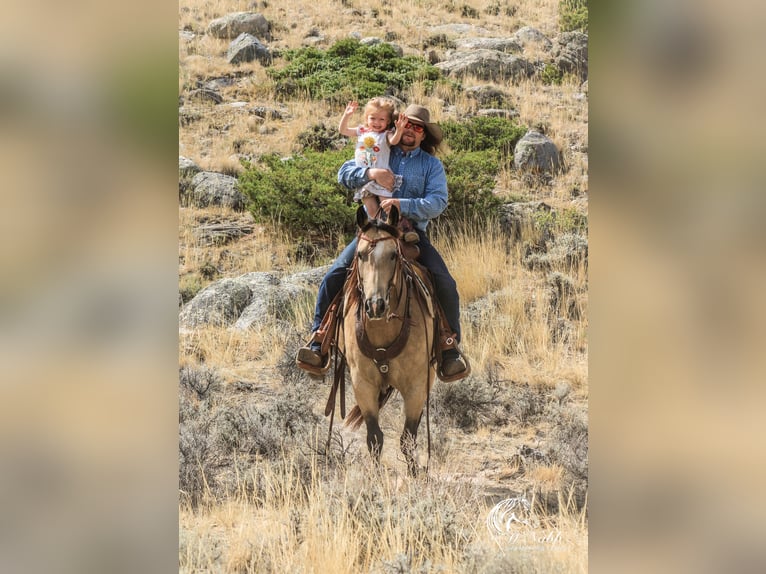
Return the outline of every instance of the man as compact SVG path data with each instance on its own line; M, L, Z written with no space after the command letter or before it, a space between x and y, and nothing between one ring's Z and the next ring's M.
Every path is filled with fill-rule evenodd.
M457 347L461 334L459 320L459 298L455 281L450 274L441 256L431 244L426 234L429 221L442 213L447 206L448 196L446 176L442 162L433 155L443 138L442 131L437 124L430 122L430 113L426 108L413 104L403 112L408 121L404 126L399 144L391 149L389 164L391 169L357 167L353 160L345 162L338 172L338 182L350 189L356 189L373 180L390 190L394 185L394 174L402 176L402 185L392 198L381 198L380 206L387 214L394 205L413 225L419 238L420 262L431 271L436 295L443 309L452 334L441 339L442 358L439 376L442 380L454 381L467 376L471 369ZM338 257L320 285L316 306L312 332L316 332L328 307L345 282L347 269L352 265L357 243L356 237ZM296 362L319 368L326 363L326 357L321 356L320 341L312 340L309 346L299 349Z

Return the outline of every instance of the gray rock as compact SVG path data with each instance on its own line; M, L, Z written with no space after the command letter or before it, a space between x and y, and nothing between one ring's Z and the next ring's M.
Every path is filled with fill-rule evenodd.
M563 167L561 153L553 141L546 136L534 130L530 130L518 141L514 150L514 166L519 170L545 174L558 173Z
M227 51L227 62L234 64L258 60L264 66L270 65L272 61L272 56L268 48L264 45L254 36L248 33L242 33L234 40L230 44Z
M188 202L198 207L206 207L212 205L218 205L231 208L236 211L243 211L246 201L244 196L238 189L238 183L236 178L224 174L213 172L200 172L193 177L187 196Z
M482 49L494 50L506 53L518 53L522 52L522 45L512 38L470 38L458 40L456 43L457 50L464 51Z
M576 75L582 80L587 79L588 73L588 35L581 32L567 32L560 35L556 40L556 44L553 49L552 54L554 63L562 72Z
M285 320L289 318L287 311L292 303L302 296L315 297L315 292L303 286L280 280L274 275L267 273L251 273L241 277L243 281L247 282L252 291L252 297L250 302L233 325L235 329L246 330L274 320Z
M314 298L316 290L292 281L288 278L280 279L277 274L265 272L253 272L234 278L222 279L211 284L201 291L182 308L179 317L181 327L191 329L205 325L218 326L230 326L234 329L245 330L273 321L283 321L289 318L289 308L300 297Z
M552 41L540 31L529 26L524 26L515 32L513 36L514 40L523 46L526 46L530 44L534 44L540 46L546 51L551 49L553 45Z
M271 41L271 23L261 14L249 12L239 12L228 14L220 18L211 21L207 28L207 34L219 38L229 39L234 38L243 33L248 33L256 37L267 41Z
M470 74L484 80L502 80L510 78L516 80L532 76L535 67L523 58L493 50L480 49L469 51L458 51L451 54L448 60L434 65L445 74L459 77Z
M192 160L183 156L179 156L179 177L183 178L187 178L191 179L195 175L201 171L201 168Z
M223 98L215 89L202 88L191 90L187 95L187 99L194 101L211 102L214 104L220 104L223 100Z
M324 266L293 274L285 278L285 280L298 285L304 285L310 287L318 287L324 277L331 267L329 264Z
M248 285L236 279L222 279L211 284L202 290L182 308L179 317L179 323L182 327L193 328L205 325L218 326L226 326L234 323L251 301L252 292Z

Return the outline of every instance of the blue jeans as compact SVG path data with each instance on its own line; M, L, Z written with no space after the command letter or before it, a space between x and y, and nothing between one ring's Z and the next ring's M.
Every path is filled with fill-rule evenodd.
M419 261L431 272L437 297L445 313L447 321L452 331L457 334L457 340L461 341L461 335L459 317L459 297L456 284L441 256L432 245L423 231L416 229L420 239L419 243L420 253ZM347 271L353 261L358 239L354 238L337 258L324 278L319 288L312 328L312 332L317 330L330 304L345 282Z

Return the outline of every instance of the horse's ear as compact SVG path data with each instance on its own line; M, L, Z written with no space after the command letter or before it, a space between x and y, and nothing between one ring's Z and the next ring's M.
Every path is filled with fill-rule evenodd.
M387 223L393 227L397 227L399 221L400 215L398 208L392 205L388 215Z
M362 228L368 221L368 216L365 209L363 205L360 205L356 213L356 221L359 228Z

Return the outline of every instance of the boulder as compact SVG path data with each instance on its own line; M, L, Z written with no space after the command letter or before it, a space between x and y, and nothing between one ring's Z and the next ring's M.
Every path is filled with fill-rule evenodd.
M224 174L213 172L200 172L193 177L187 196L190 203L198 207L206 207L212 205L218 205L231 208L236 211L242 211L246 203L245 197L238 189L238 183L236 178Z
M469 38L456 41L456 46L458 50L463 51L482 49L494 50L506 53L518 53L522 52L522 45L512 38Z
M235 64L257 60L264 66L270 65L272 61L272 56L268 48L264 45L254 36L248 33L242 33L229 45L226 58L229 63Z
M182 328L191 329L206 325L217 326L228 326L238 330L246 330L270 321L282 321L288 319L290 306L298 298L302 296L314 298L316 289L305 284L300 279L292 280L290 276L281 279L277 274L266 272L253 272L234 278L222 279L210 284L183 307L179 316L179 322Z
M532 44L540 47L547 51L551 49L553 45L552 41L540 31L529 26L524 26L516 31L513 36L512 39L523 46L526 46Z
M189 179L193 178L196 174L202 171L196 163L192 160L183 156L179 156L179 177L185 179Z
M274 274L262 272L256 272L243 275L239 279L250 287L252 294L249 304L243 310L234 324L234 329L245 330L261 325L272 320L285 320L289 318L287 311L292 303L302 295L314 297L313 292L305 287L291 282L285 279L281 280Z
M219 38L228 39L235 38L243 33L247 33L264 40L271 41L271 23L261 14L249 12L238 12L236 13L231 13L210 22L207 28L207 34Z
M210 102L217 105L223 102L223 98L217 90L204 87L202 88L194 89L188 92L187 99L191 101L202 102Z
M563 167L561 152L553 141L543 134L534 130L529 130L517 143L514 150L514 165L518 170L539 173L554 174L559 172Z
M535 70L533 65L523 58L494 50L479 49L467 51L457 51L451 54L447 60L434 65L447 75L460 77L466 75L472 75L486 81L504 80L510 78L516 80L532 76Z
M562 72L572 74L578 77L582 80L586 80L588 75L588 35L581 32L567 32L562 34L556 39L556 44L552 50L553 62Z
M251 301L252 292L247 284L237 279L227 278L214 282L202 290L182 308L179 317L179 323L182 327L193 328L205 325L218 326L226 326L234 323Z

